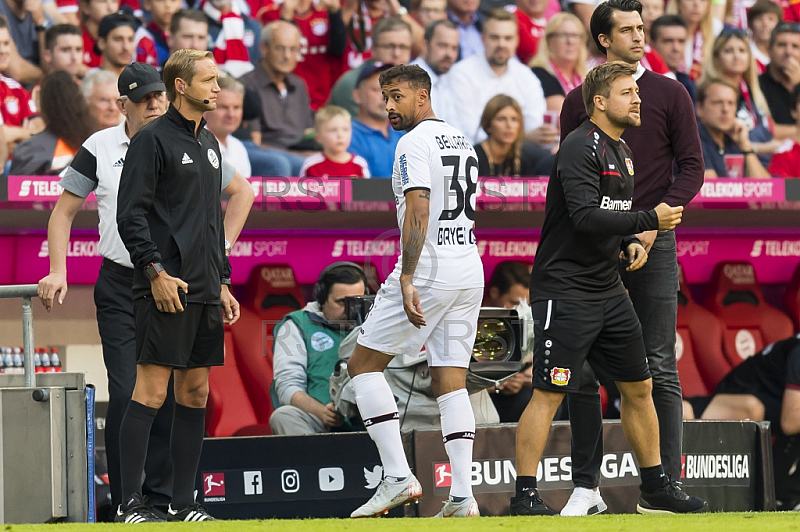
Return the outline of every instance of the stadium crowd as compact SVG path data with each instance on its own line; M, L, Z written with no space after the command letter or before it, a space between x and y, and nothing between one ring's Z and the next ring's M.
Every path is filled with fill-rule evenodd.
M211 51L222 72L243 84L227 84L235 94L222 129L217 122L215 134L232 145L244 175L390 177L390 161L375 154L392 152L402 134L389 128L376 78L385 64L419 64L433 79L432 102L437 115L462 130L478 151L481 175L547 175L559 144L559 115L566 93L581 84L588 70L606 60L591 37L589 17L596 4L593 0L517 0L515 4L494 0L367 0L200 0L196 2L172 0L1 0L0 5L0 110L3 140L0 144L0 160L12 174L48 174L62 170L89 134L123 121L116 107L116 79L127 64L140 61L161 69L172 52L183 47ZM644 2L643 67L681 81L695 102L707 177L794 177L800 174L799 126L800 28L796 6L789 2L738 0L648 0ZM80 85L91 118L76 120L71 117L86 114L71 85ZM42 90L51 76L65 92L53 96ZM346 109L350 117L328 108L314 122L317 112L332 104ZM65 102L49 106L42 96ZM72 79L57 77L62 70ZM329 122L341 115L335 128Z

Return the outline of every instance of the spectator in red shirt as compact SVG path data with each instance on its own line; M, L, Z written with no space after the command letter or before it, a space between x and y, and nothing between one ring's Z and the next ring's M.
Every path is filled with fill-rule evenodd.
M527 64L532 60L538 49L539 41L544 34L547 21L545 18L545 12L548 4L548 0L517 0L515 6L509 8L509 10L515 13L517 19L519 39L519 43L517 49L517 56L522 63Z
M304 41L295 73L306 82L311 100L311 108L315 111L325 104L336 81L344 70L344 56L347 45L347 36L342 14L340 0L322 0L318 3L311 0L285 0L281 3L266 6L259 11L258 17L263 25L279 19L291 21L298 27Z
M409 13L424 29L431 23L439 20L443 20L447 18L446 10L447 6L446 0L411 0L410 5Z
M119 10L119 0L80 0L79 6L83 23L81 27L83 31L84 51L83 62L87 67L92 68L99 67L102 61L101 57L95 46L98 35L99 27L100 23L104 17Z
M97 49L101 54L102 59L100 69L112 72L118 77L125 68L133 62L134 56L134 37L138 23L133 16L121 12L105 16L99 26L97 44Z
M168 43L170 54L180 49L208 50L208 22L205 15L202 11L191 9L185 9L177 12L173 17L170 23L170 29L168 37Z
M788 139L783 143L773 155L768 168L769 174L774 177L792 178L796 178L800 177L800 143L793 139ZM796 121L798 130L800 133L800 83L794 87L793 94L794 109L792 111L792 115ZM795 138L800 138L800 134L797 134Z
M20 83L13 79L0 75L0 113L6 140L10 148L42 130L44 125L38 117L38 111L30 95ZM0 16L0 72L6 71L11 60L11 37L5 17Z
M240 4L237 0L204 0L203 10L207 17L210 37L215 60L221 69L226 71L235 77L239 77L253 70L253 64L261 59L258 43L262 26L255 20L242 11Z
M344 177L371 178L367 162L363 158L348 151L352 133L350 116L346 109L332 105L321 108L316 114L315 121L317 142L322 146L323 151L307 158L301 170L301 177L317 177L321 178Z
M772 33L775 28L783 19L783 13L781 8L777 3L770 0L757 0L753 6L747 12L748 27L751 31L751 48L760 75L764 73L770 61L770 44Z
M144 8L151 13L151 21L145 26L141 26L136 32L135 40L136 56L136 62L144 62L159 69L166 61L170 54L167 38L169 28L173 17L182 7L182 0L144 0Z

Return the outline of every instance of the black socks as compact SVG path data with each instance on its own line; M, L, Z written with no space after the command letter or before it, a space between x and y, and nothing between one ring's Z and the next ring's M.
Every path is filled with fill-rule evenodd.
M194 503L194 486L202 448L205 431L205 408L192 408L176 403L173 421L170 446L174 475L173 496L171 505L173 510L178 511Z
M151 428L158 409L151 408L135 401L131 400L123 418L120 430L120 471L122 494L122 503L125 504L133 494L141 495L142 479Z

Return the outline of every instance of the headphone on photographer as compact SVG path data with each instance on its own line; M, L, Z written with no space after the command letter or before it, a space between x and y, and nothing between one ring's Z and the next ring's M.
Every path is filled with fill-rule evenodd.
M318 278L318 281L314 284L312 294L314 300L321 306L327 301L330 290L333 284L342 281L335 281L330 274L336 269L346 268L354 272L363 281L365 288L365 293L369 294L369 289L366 275L363 268L354 262L346 261L339 261L331 264L322 270Z

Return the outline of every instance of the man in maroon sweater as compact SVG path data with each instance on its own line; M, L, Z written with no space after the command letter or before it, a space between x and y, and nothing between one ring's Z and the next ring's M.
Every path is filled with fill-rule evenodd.
M610 0L599 5L592 15L591 32L598 49L607 56L608 61L623 61L637 66L636 78L641 96L641 127L626 130L623 137L633 151L636 167L633 206L634 211L651 209L662 202L672 206L686 206L699 191L703 183L704 165L693 104L685 88L679 82L644 69L639 63L644 51L645 40L641 16L642 4L636 0ZM642 326L646 350L653 383L653 398L659 420L661 457L665 472L674 479L680 479L682 432L682 399L675 354L678 277L675 233L651 231L637 235L649 253L647 264L635 272L626 272L624 265L619 271L629 293ZM572 447L573 481L576 487L561 515L584 515L602 512L606 507L598 490L603 451L601 408L596 380L584 369L581 391L569 395L569 411L573 434ZM587 118L579 86L569 93L563 105L561 117L561 141ZM673 176L673 161L678 168Z

